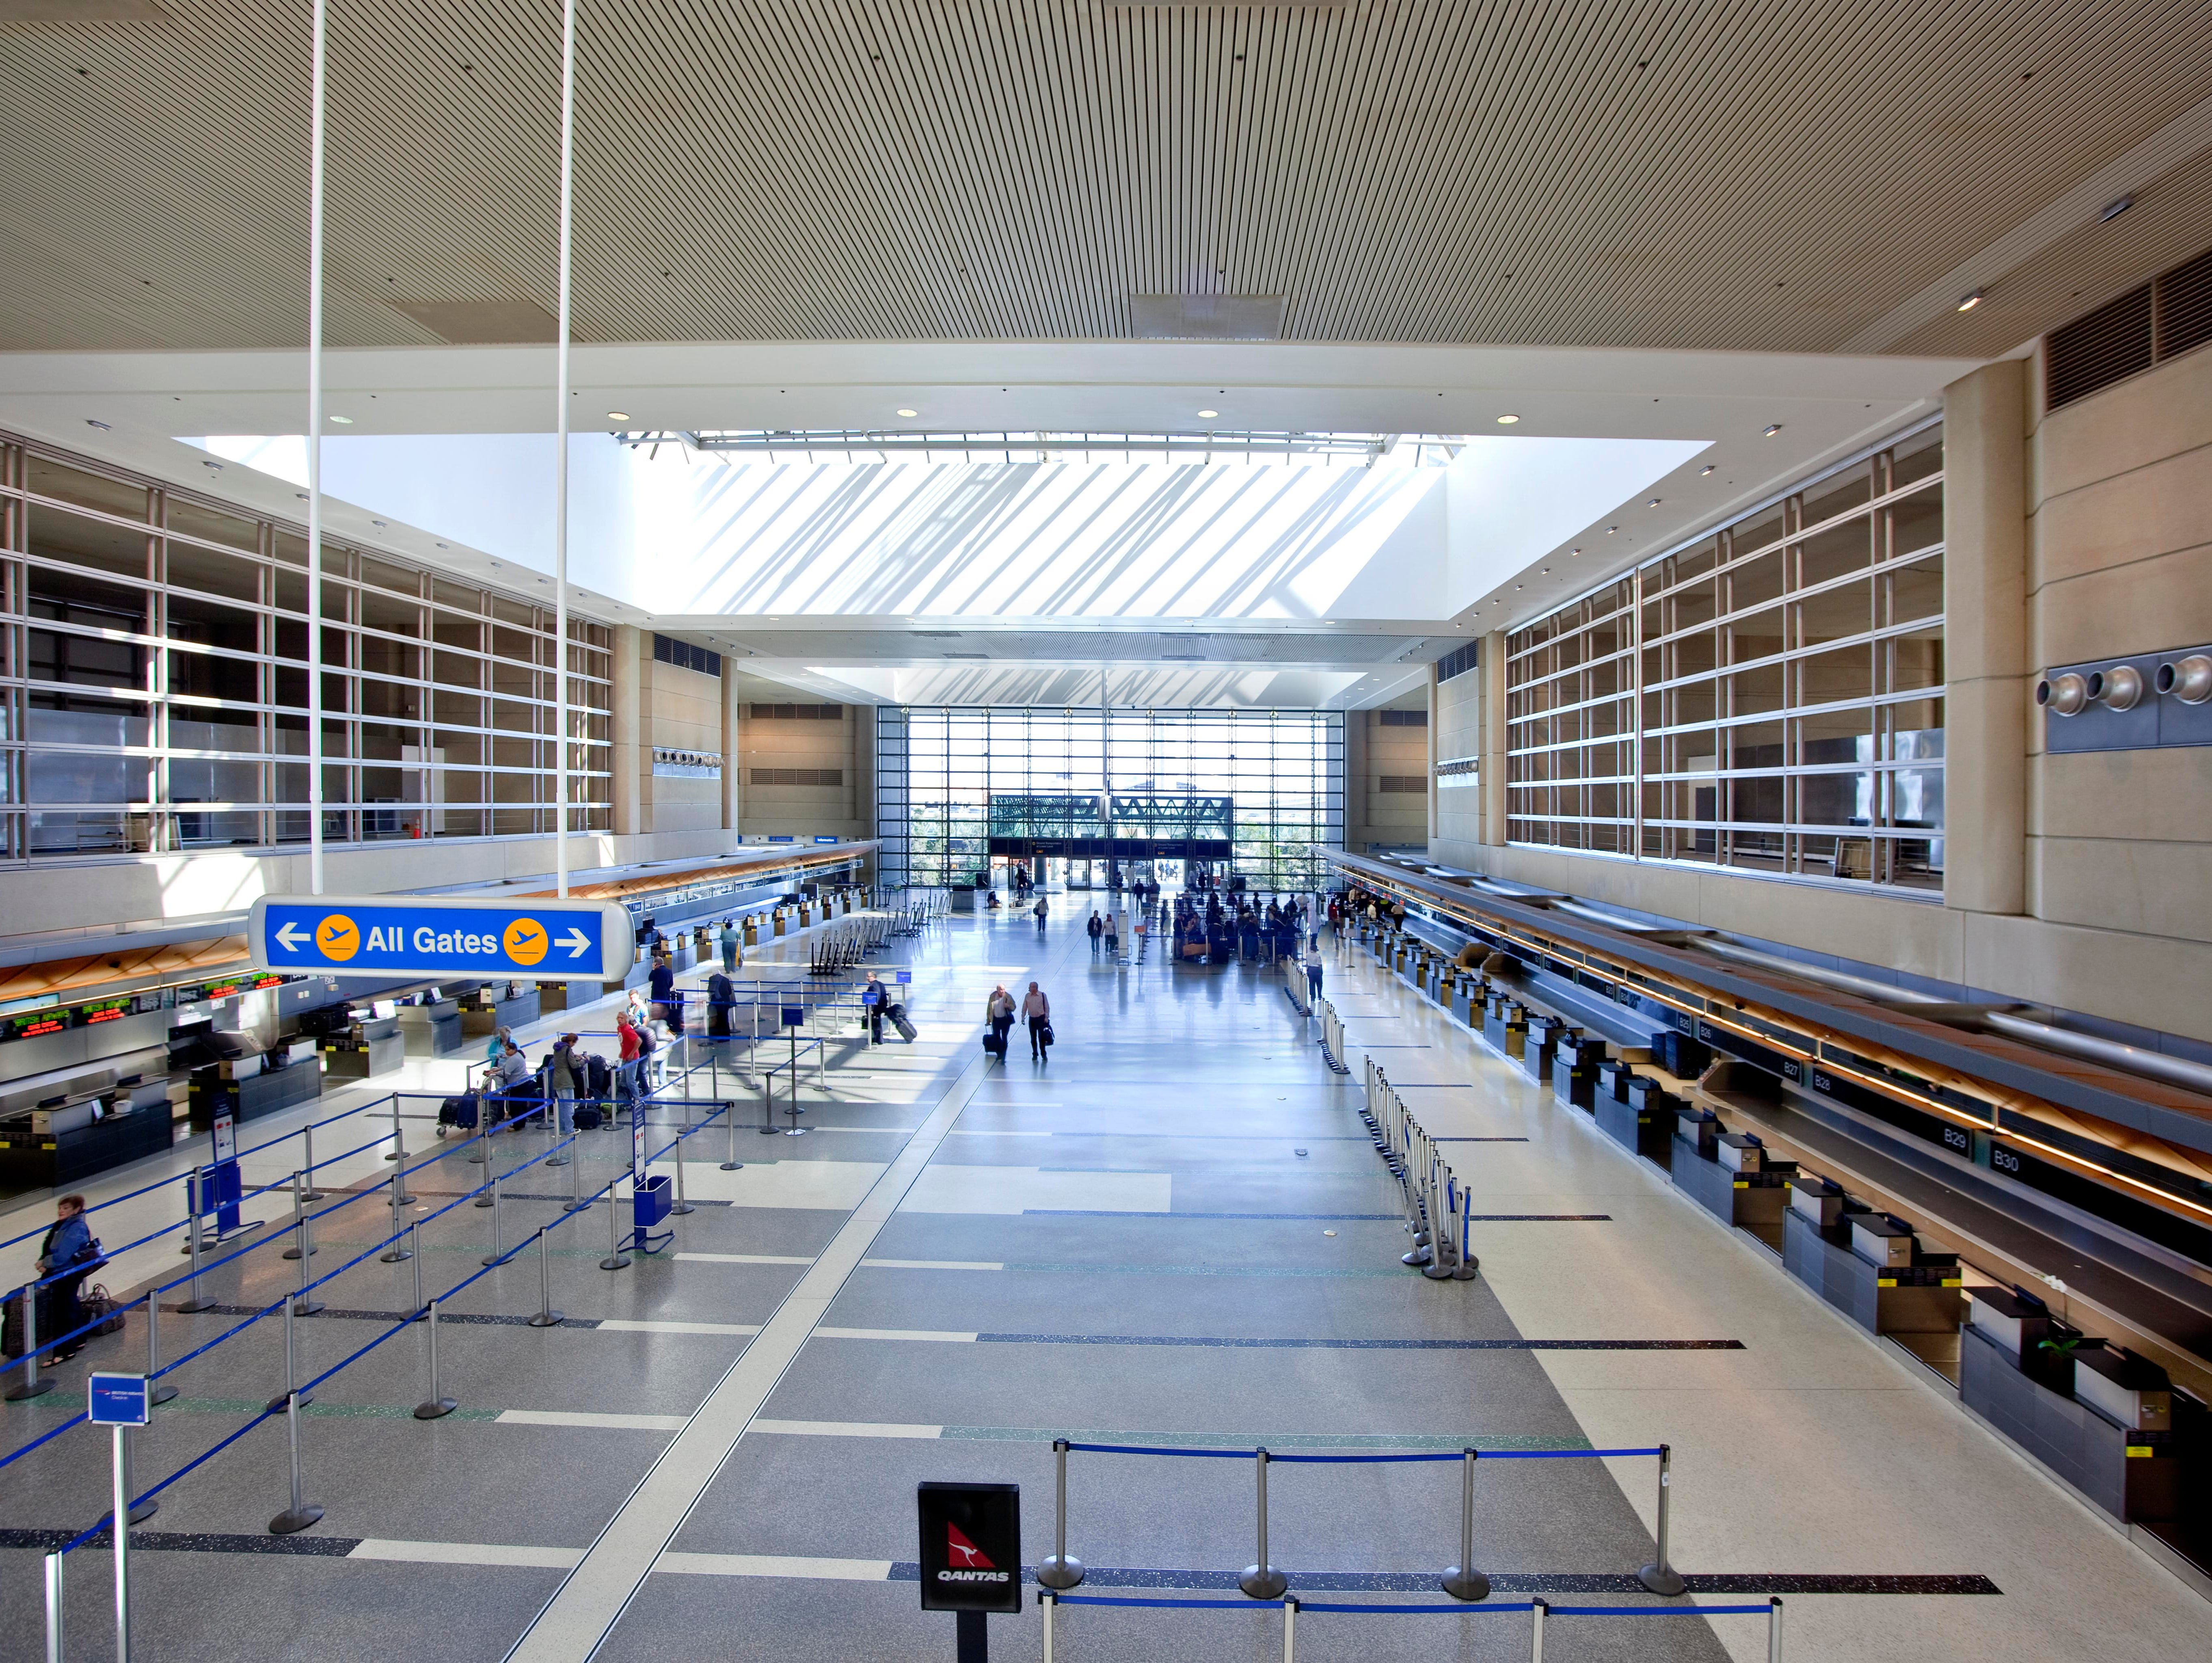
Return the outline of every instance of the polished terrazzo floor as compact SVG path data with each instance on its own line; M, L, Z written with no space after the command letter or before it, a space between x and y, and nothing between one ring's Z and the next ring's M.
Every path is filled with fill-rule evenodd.
M2172 1659L2206 1653L2207 1607L1915 1377L1908 1360L1850 1330L1741 1236L1723 1229L1356 949L1330 960L1328 992L1346 1023L1348 1077L1333 1072L1272 968L1100 962L1066 906L1042 940L1028 920L951 919L884 959L911 967L918 1045L834 1046L830 1092L806 1089L805 1138L764 1138L745 1096L734 1173L720 1122L687 1144L688 1215L669 1253L607 1272L608 1210L593 1207L548 1236L556 1328L525 1326L540 1296L534 1252L495 1268L453 1299L441 1349L452 1417L426 1423L419 1326L326 1381L301 1423L307 1490L325 1518L297 1537L264 1533L287 1495L282 1421L264 1423L166 1490L132 1562L142 1654L182 1659L289 1656L652 1658L677 1654L811 1660L952 1655L951 1619L918 1611L914 1484L925 1478L1018 1481L1028 1563L1052 1551L1052 1440L1333 1454L1673 1447L1674 1557L1705 1606L1785 1597L1790 1658ZM1097 1597L1224 1599L1255 1551L1252 1460L1080 1453L1072 1457L1069 1542ZM1458 1464L1281 1463L1270 1469L1270 1558L1316 1603L1435 1604L1435 1572L1458 1555ZM1474 1562L1498 1579L1494 1605L1650 1605L1629 1575L1652 1556L1653 1461L1576 1457L1479 1463ZM1431 1284L1402 1267L1399 1196L1354 1113L1366 1056L1389 1069L1476 1194L1480 1281ZM100 1516L106 1445L79 1427L0 1472L0 1608L14 1634L38 1633L41 1553ZM433 1294L475 1271L491 1245L489 1212L463 1204L426 1223L420 1261L349 1269L296 1331L301 1375L329 1368L409 1307L417 1262ZM238 1430L285 1380L280 1330L267 1320L188 1368L137 1452L142 1489ZM1063 1607L1057 1655L1076 1660L1281 1656L1274 1609ZM1525 1613L1313 1613L1299 1623L1301 1657L1526 1657ZM1553 1659L1765 1657L1763 1619L1556 1617L1546 1642ZM1048 1064L987 1062L976 1043L984 994L1037 978L1051 996L1059 1041ZM137 1323L64 1370L64 1389L0 1413L11 1450L78 1406L85 1367L135 1365L145 1340ZM112 1656L104 1547L70 1555L70 1656ZM507 1181L503 1247L558 1219L572 1174L529 1166ZM297 1276L270 1251L211 1278L225 1310L258 1309ZM390 1214L373 1198L325 1223L316 1275L380 1236ZM455 1156L419 1174L410 1215L427 1217L481 1180ZM174 1357L244 1318L164 1314L162 1354ZM991 1620L1000 1656L1040 1655L1038 1613ZM626 1136L587 1139L586 1192L628 1160ZM386 1170L372 1151L337 1180L374 1186ZM501 1153L502 1170L542 1147L526 1138Z

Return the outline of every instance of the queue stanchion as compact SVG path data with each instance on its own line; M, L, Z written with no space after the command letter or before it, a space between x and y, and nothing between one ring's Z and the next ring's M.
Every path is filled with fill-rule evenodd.
M440 1302L433 1299L428 1306L426 1331L428 1388L426 1397L412 1411L414 1418L426 1421L443 1417L459 1406L455 1399L442 1395L438 1343L438 1319Z
M1531 1663L1543 1663L1545 1624L1549 1608L1547 1600L1539 1596L1531 1599Z
M118 1507L127 1502L129 1524L135 1525L141 1523L159 1511L159 1498L146 1496L132 1502L127 1499L136 1493L133 1453L136 1441L128 1435L133 1428L119 1427L115 1429L122 1435L118 1437L121 1484L117 1500Z
M23 1344L23 1379L4 1394L4 1401L23 1401L40 1397L53 1389L54 1381L40 1375L36 1315L40 1283L35 1278L23 1285L17 1296L21 1314Z
M583 1199L580 1188L583 1148L580 1137L572 1141L570 1152L571 1195L563 1205L563 1212L574 1213L586 1210L591 1204Z
M285 1260L303 1260L313 1250L304 1235L305 1226L304 1186L301 1172L295 1171L291 1179L293 1215L291 1228L294 1241L279 1255Z
M1042 1631L1042 1663L1054 1663L1054 1616L1058 1601L1056 1593L1048 1585L1041 1588L1037 1596ZM58 1558L58 1555L49 1555L50 1563ZM55 1663L58 1663L58 1657L56 1654Z
M1783 1663L1783 1613L1784 1601L1780 1596L1771 1596L1770 1599L1768 1640L1768 1663Z
M1458 1188L1458 1207L1456 1223L1458 1235L1458 1253L1453 1273L1454 1279L1472 1280L1479 1277L1479 1260L1473 1253L1471 1241L1472 1211L1473 1205L1471 1191L1468 1186L1461 1185Z
M303 1396L299 1390L296 1364L295 1295L289 1293L285 1296L283 1323L286 1390L268 1401L266 1407L271 1412L285 1405L288 1399L295 1399L301 1404L313 1403L312 1392Z
M302 1400L297 1392L292 1392L285 1400L288 1436L290 1490L289 1508L271 1520L269 1528L270 1534L290 1534L308 1527L322 1519L323 1508L304 1501L299 1442L299 1411Z
M58 1549L46 1553L44 1565L46 1634L45 1663L64 1663L65 1642L64 1622L64 1599L65 1554Z
M423 1287L423 1262L420 1250L419 1234L419 1220L410 1223L408 1229L409 1253L412 1266L413 1301L410 1309L410 1320L423 1320L427 1314Z
M500 1205L501 1175L494 1169L489 1174L489 1192L492 1214L491 1225L491 1250L480 1262L488 1266L500 1264L505 1257L503 1247L502 1210Z
M726 1119L728 1140L728 1156L719 1168L724 1171L741 1170L744 1163L737 1160L737 1130L734 1099L722 1101L720 1111Z
M546 1228L542 1226L537 1233L538 1253L541 1283L541 1310L527 1319L527 1326L542 1328L559 1326L563 1320L562 1314L554 1310L550 1304L550 1265Z
M149 1290L144 1299L147 1324L147 1375L149 1381L149 1403L150 1408L172 1400L178 1395L178 1387L160 1379L158 1318L159 1312L155 1291Z
M1667 1597L1678 1596L1686 1591L1686 1581L1669 1563L1668 1545L1671 1479L1671 1448L1663 1442L1658 1448L1658 1485L1655 1537L1656 1552L1655 1561L1638 1571L1638 1581L1651 1593Z
M314 1175L316 1166L313 1151L313 1136L315 1126L311 1122L303 1127L303 1162L307 1187L303 1198L306 1201L313 1202L327 1199L326 1193L317 1188Z
M756 1129L761 1135L778 1135L778 1130L773 1124L773 1065L763 1076L763 1124Z
M1066 1439L1055 1439L1053 1445L1055 1460L1054 1551L1038 1565L1035 1577L1041 1587L1053 1591L1063 1591L1078 1587L1086 1575L1081 1562L1066 1555L1067 1459L1070 1445Z
M1238 1587L1249 1598L1264 1600L1279 1599L1287 1589L1286 1579L1269 1563L1267 1532L1267 1470L1271 1456L1264 1446L1255 1449L1257 1548L1257 1563L1247 1568L1238 1581Z
M621 1251L618 1236L618 1219L619 1207L617 1193L619 1178L611 1180L607 1192L610 1226L610 1249L608 1256L600 1261L599 1266L603 1271L612 1272L629 1267L631 1263L630 1258Z
M1286 1593L1283 1597L1284 1616L1284 1636L1283 1656L1284 1663L1295 1663L1295 1625L1300 1603L1296 1596Z
M203 1168L194 1165L187 1174L186 1251L191 1259L191 1284L188 1298L177 1307L181 1314L194 1314L210 1308L210 1302L204 1297L201 1284L201 1230Z
M403 1202L408 1199L403 1193L402 1183L403 1169L395 1168L389 1181L391 1215L390 1246L380 1257L380 1262L397 1264L413 1257L404 1241L404 1227L401 1211Z
M1461 1520L1461 1545L1458 1563L1447 1567L1440 1581L1441 1589L1456 1599L1474 1603L1486 1599L1492 1589L1489 1577L1473 1568L1474 1547L1474 1478L1480 1452L1472 1446L1463 1449Z
M301 1183L301 1174L295 1173L294 1179L295 1209L298 1212L295 1247L285 1256L296 1257L298 1266L298 1285L295 1296L298 1314L313 1315L325 1308L324 1302L313 1297L308 1290L312 1278L308 1259L316 1252L300 1196Z
M687 1098L684 1107L684 1126L673 1144L675 1188L676 1199L669 1210L672 1216L690 1215L696 1210L689 1201L685 1193L685 1177L684 1140L690 1132L690 1102Z
M393 1149L384 1156L385 1161L398 1162L404 1166L408 1155L404 1145L399 1095L396 1092L392 1095L392 1114Z

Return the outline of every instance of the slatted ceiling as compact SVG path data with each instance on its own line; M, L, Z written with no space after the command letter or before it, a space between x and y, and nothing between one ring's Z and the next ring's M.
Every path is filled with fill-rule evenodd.
M1340 5L1113 5L1042 0L884 0L866 10L806 0L581 0L577 333L584 340L1125 337L1132 294L1286 294L1288 337L1819 349L1832 347L2212 90L2212 39L2197 0L1991 0L1977 10L1924 0L1846 9L1823 0L1362 1ZM234 347L294 345L303 330L307 6L299 0L168 0L172 22L0 27L0 155L10 158L0 347ZM386 302L553 302L558 7L550 0L333 0L330 339L340 346L436 339Z

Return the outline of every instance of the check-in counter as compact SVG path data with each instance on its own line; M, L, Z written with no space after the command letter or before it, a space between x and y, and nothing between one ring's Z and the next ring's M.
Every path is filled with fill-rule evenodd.
M782 938L787 933L787 918L785 909L780 906L773 909L771 914L771 920L773 927L773 936L777 938Z
M1669 1163L1675 1123L1674 1100L1648 1077L1633 1077L1626 1065L1614 1060L1601 1067L1600 1083L1595 1096L1593 1114L1601 1130L1632 1152L1656 1161L1663 1166ZM1607 1088L1607 1070L1620 1082L1619 1095ZM1627 1082L1632 1078L1647 1086L1644 1090L1632 1090Z
M1589 1035L1577 1033L1559 1042L1551 1071L1554 1096L1561 1102L1589 1111L1595 1111L1600 1065L1606 1057L1606 1042Z
M1668 1167L1674 1183L1724 1223L1771 1235L1778 1248L1788 1198L1787 1181L1796 1170L1794 1162L1770 1161L1756 1138L1727 1132L1708 1110L1678 1111Z
M323 1057L327 1077L363 1079L397 1070L402 1065L408 1049L407 1036L402 1030L400 1017L396 1015L386 1017L364 1016L325 1039ZM454 1050L463 1046L457 1006L447 1019Z
M1579 1033L1559 1017L1533 1013L1528 1017L1527 1035L1521 1059L1523 1071L1540 1085L1550 1085L1552 1065L1560 1041Z
M168 1150L173 1137L170 1083L161 1053L131 1058L131 1063L149 1070L118 1077L111 1066L76 1069L70 1080L46 1082L66 1087L25 1103L18 1095L0 1114L0 1180L14 1189L65 1187L112 1168Z
M1856 1205L1831 1180L1801 1172L1791 1176L1784 1226L1784 1259L1789 1272L1865 1330L1876 1333L1949 1333L1958 1329L1962 1313L1962 1272L1956 1254L1923 1253L1906 1222Z
M1628 1103L1631 1084L1637 1077L1633 1065L1625 1058L1607 1057L1598 1060L1598 1095L1622 1104ZM1662 1128L1671 1135L1671 1127Z
M1485 987L1479 976L1463 972L1455 983L1449 996L1449 1007L1455 1018L1466 1025L1479 1029L1483 1025Z
M1485 1024L1485 1039L1500 1055L1516 1060L1524 1055L1528 1030L1528 1012L1518 1002L1500 993L1492 999Z
M2182 1516L2183 1439L2197 1428L2176 1429L2177 1395L2157 1364L2070 1327L2026 1290L1970 1290L1968 1325L1961 1332L1960 1399L1964 1405L2113 1518L2129 1522L2167 1523Z

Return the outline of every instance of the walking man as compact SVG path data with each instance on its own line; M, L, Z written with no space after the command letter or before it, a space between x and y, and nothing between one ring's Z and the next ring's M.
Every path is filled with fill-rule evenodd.
M549 1072L555 1103L558 1138L565 1139L573 1133L574 1102L583 1094L585 1066L574 1052L580 1037L574 1033L562 1035L552 1052ZM558 1151L547 1158L546 1165L568 1164L568 1156Z
M733 975L738 965L740 948L740 939L733 920L724 920L718 938L725 975Z
M1048 904L1044 895L1039 894L1033 910L1036 921L1038 936L1042 938L1045 935L1048 910Z
M1047 1060L1050 1031L1048 999L1042 992L1036 981L1032 980L1022 1004L1022 1013L1026 1020L1031 1043L1033 1061Z
M1006 1052L1006 1038L1015 1016L1015 1004L1011 995L1000 983L987 1001L987 1023L991 1032L998 1040L997 1051L1002 1064Z
M1105 926L1099 913L1095 908L1085 927L1089 937L1091 956L1095 961L1099 956L1102 939L1105 933Z
M1308 946L1305 954L1305 968L1310 991L1310 1001L1317 1001L1322 994L1323 978L1323 962L1319 950L1318 937L1315 936Z
M872 1044L879 1046L882 1042L882 1027L884 1011L885 992L876 974L871 970L862 991L862 1002L871 1028Z

